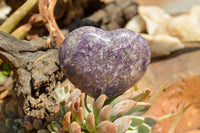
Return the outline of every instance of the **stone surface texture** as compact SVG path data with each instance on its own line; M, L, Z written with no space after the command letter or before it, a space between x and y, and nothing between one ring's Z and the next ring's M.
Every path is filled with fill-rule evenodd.
M77 29L71 32L66 38L61 46L59 54L59 58L61 66L64 72L72 83L77 87L92 97L96 97L103 93L107 95L110 98L115 97L121 94L125 91L133 86L143 75L146 70L150 60L150 50L148 45L146 41L138 34L130 30L125 29L121 29L110 31L105 31L94 27L86 26Z

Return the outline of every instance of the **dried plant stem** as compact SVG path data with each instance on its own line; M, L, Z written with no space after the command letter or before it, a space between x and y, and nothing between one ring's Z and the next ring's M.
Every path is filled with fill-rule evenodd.
M55 40L58 46L60 46L63 41L65 38L63 34L59 28L55 20L54 13L54 8L56 4L57 0L39 0L39 8L40 14L44 15L48 20L46 20L45 25L48 30L51 36L52 35L55 39Z
M32 26L34 23L42 21L43 17L43 16L39 14L35 14L33 15L32 15L28 22L28 23L25 24L21 26L15 30L11 33L15 38L23 40L21 39L24 39L28 32L31 30Z
M0 31L4 31L4 32L8 33L12 32L15 27L29 12L38 2L38 0L28 0L18 9L8 18L7 19L0 27Z
M151 103L151 107L148 109L150 110L158 98L164 90L166 88L167 84L167 81L163 86L156 91L151 97L148 102ZM148 110L147 112L143 114L143 116L147 115L149 112Z
M13 32L12 33L13 36L18 39L22 39L20 40L24 39L24 38L30 30L32 27L33 26L29 23L28 23L24 25L23 25L18 28Z
M180 120L186 110L194 104L198 102L200 100L196 100L183 107L181 111L177 114L175 119L171 125L170 129L169 129L168 133L174 133L178 123L179 123Z

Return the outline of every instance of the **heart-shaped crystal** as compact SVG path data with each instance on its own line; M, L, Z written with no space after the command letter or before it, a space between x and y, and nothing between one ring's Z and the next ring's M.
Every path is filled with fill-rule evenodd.
M148 65L150 61L150 50L148 45L146 41L138 34L130 30L126 29L119 29L111 31L105 31L101 29L89 26L85 26L77 29L71 32L62 43L59 53L59 58L61 66L68 79L77 87L84 92L89 95L96 98L101 94L107 94L108 98L112 98L117 96L121 94L133 86L142 76L146 70Z

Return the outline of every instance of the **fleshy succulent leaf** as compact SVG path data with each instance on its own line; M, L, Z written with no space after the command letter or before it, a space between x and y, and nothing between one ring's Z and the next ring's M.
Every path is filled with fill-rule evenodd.
M112 121L118 117L128 112L133 108L134 108L134 107L136 104L136 102L130 99L126 99L126 100L120 102L114 106L111 113L110 118L109 120Z
M84 105L85 93L81 93L80 98L80 107L82 107L84 109L85 106Z
M84 120L83 108L81 107L80 107L76 117L75 119L77 123L79 123L80 126L83 126Z
M102 121L96 128L95 133L108 133L109 130L109 133L116 133L116 125L113 123L109 121Z
M90 132L94 132L95 128L95 120L93 112L90 112L87 117L86 122L86 124L85 124L88 131Z
M93 112L96 119L95 120L96 124L97 122L97 117L104 104L104 103L106 100L106 95L102 94L95 100L97 101L94 101L93 108Z
M132 116L132 120L131 125L132 127L136 127L140 125L144 122L144 118L142 117L136 116Z
M138 133L151 133L152 132L151 127L144 123L142 125L138 126Z
M130 111L125 114L125 115L129 115L136 116L141 115L147 111L148 111L148 110L151 106L151 104L149 103L141 102L137 102L135 106L133 108L132 107Z
M97 120L97 123L99 123L103 121L108 120L112 111L112 105L107 105L103 107L99 113Z
M80 97L78 97L72 101L71 108L71 113L73 118L75 118L79 111L80 105Z
M125 133L128 129L131 122L131 116L124 116L122 117L121 117L117 119L113 122L116 126L117 128L117 133Z
M69 129L69 128L71 120L71 111L70 111L66 113L63 119L63 127L67 132Z
M113 101L109 104L113 106L121 101L125 100L126 99L131 99L135 101L141 101L145 99L150 93L150 91L151 90L147 89L144 91L136 91L130 92L128 91L117 97L113 100L111 100Z
M147 89L141 93L137 96L133 97L132 99L138 102L142 101L148 97L151 91L148 89Z
M52 121L50 125L51 125L51 129L55 132L59 132L61 128L61 124L60 126L56 121Z
M74 121L74 122L71 123L69 129L69 133L81 133L81 128L78 123Z
M145 116L144 119L144 123L145 123L151 127L152 128L154 128L156 125L158 121L158 119L152 116Z

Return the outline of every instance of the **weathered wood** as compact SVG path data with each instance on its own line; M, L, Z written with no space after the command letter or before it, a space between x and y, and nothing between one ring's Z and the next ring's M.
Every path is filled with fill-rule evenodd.
M57 110L58 106L57 96L53 90L54 90L56 82L61 79L63 75L59 67L58 54L58 49L54 43L52 43L53 47L49 50L46 44L46 40L41 38L31 41L31 42L19 40L8 34L0 31L0 58L9 63L13 70L16 78L16 83L15 87L17 96L23 104L24 109L25 113L31 116L42 118L46 116L55 114Z

